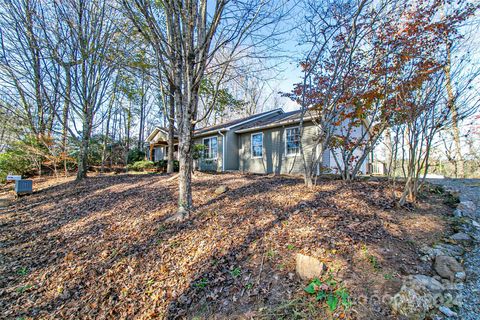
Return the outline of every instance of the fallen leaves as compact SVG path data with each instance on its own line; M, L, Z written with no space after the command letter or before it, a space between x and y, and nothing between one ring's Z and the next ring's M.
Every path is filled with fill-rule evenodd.
M88 319L107 318L128 319L191 317L195 315L242 315L253 318L262 305L269 306L302 294L298 280L290 275L294 269L294 257L297 252L315 253L340 276L348 278L354 292L371 286L361 275L368 275L372 279L370 265L362 268L355 251L366 242L372 250L388 246L396 250L391 259L381 262L382 267L398 270L405 264L402 259L413 260L417 254L402 242L405 238L426 237L415 227L409 230L408 225L416 226L415 221L432 225L437 222L437 216L419 212L412 214L391 209L382 183L364 182L320 181L320 185L307 190L299 179L235 174L215 175L196 173L193 184L195 211L186 222L165 222L176 209L177 183L166 175L125 175L92 177L81 183L67 182L52 186L20 200L0 216L0 276L0 310L6 310L0 317L11 318L19 317ZM217 196L213 192L221 185L230 191ZM433 238L442 228L428 228ZM29 269L28 274L20 276L17 271L22 268Z

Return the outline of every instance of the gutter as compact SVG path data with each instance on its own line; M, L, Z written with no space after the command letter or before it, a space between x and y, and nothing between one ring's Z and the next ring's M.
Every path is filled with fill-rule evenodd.
M226 137L219 129L218 132L222 137L222 172L226 171L225 170L225 149Z

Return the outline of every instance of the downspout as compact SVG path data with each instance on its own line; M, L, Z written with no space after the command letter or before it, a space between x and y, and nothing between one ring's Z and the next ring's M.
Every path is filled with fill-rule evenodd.
M225 170L225 149L226 137L219 129L218 132L222 137L222 172L226 171Z

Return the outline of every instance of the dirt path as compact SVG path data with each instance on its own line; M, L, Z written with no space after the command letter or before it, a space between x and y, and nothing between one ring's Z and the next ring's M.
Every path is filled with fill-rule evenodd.
M455 215L472 219L471 223L463 225L466 233L470 234L473 238L477 240L472 250L466 253L464 257L464 264L467 275L467 280L464 284L462 289L463 301L463 305L459 310L459 319L470 320L480 319L480 228L480 180L476 179L448 179L430 182L444 185L446 188L460 192L460 209ZM471 210L462 210L462 203L466 203L470 206Z

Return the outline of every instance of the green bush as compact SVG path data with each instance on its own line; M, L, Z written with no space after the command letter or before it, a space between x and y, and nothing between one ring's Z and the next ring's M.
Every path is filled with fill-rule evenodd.
M193 148L192 156L194 160L197 160L203 157L203 156L206 146L202 144L195 144Z
M160 160L156 162L155 161L155 166L162 171L166 171L167 170L167 166L168 162L167 160ZM179 170L179 162L178 160L174 160L173 162L174 172L178 172Z
M127 166L128 169L134 171L143 171L151 169L153 169L155 166L154 162L146 160L141 160L143 161L138 161L132 164Z
M31 172L32 166L31 162L23 151L15 149L13 149L0 154L0 182L5 183L7 174L25 175Z
M135 149L130 150L127 158L128 164L133 164L133 163L141 161L145 159L145 152L139 149L135 148Z

